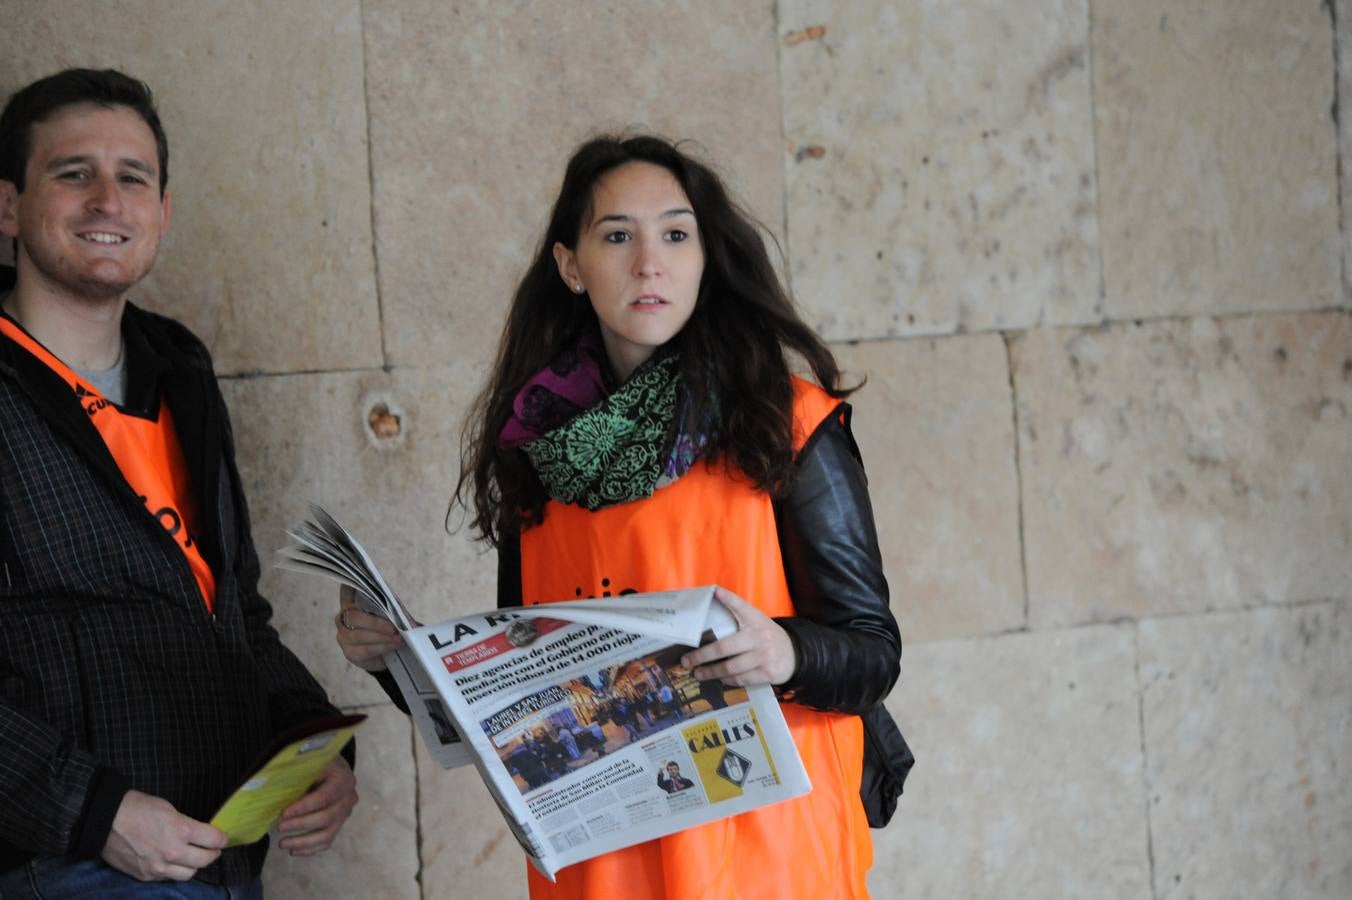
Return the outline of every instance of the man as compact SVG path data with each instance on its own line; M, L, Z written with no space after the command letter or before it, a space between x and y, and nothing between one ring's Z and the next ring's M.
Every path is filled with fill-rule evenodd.
M694 787L693 782L681 775L678 762L670 761L665 765L665 771L659 769L657 777L657 784L668 793L675 793Z
M679 717L680 709L679 705L675 701L675 694L674 690L669 682L663 681L658 690L658 699L663 717L674 716Z
M641 735L637 722L637 711L633 703L626 697L622 695L616 698L612 711L612 720L619 724L626 730L630 742L638 740Z
M530 735L522 735L519 743L508 756L506 763L509 769L519 775L525 783L527 790L532 790L550 781L550 776Z
M0 232L14 241L15 269L0 268L0 610L0 896L122 895L257 897L266 843L225 850L226 835L206 823L260 751L283 728L335 712L319 686L270 627L271 607L256 591L259 572L226 412L205 347L180 324L130 305L126 293L150 271L169 220L168 145L146 85L114 71L68 70L14 93L0 117ZM335 761L312 790L282 813L280 847L301 856L327 849L357 800L349 758Z

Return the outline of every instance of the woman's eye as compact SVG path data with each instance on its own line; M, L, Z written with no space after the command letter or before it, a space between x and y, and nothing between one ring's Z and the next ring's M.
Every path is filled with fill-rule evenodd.
M622 243L629 240L629 235L623 231L614 231L606 234L604 239L608 242L613 243Z
M668 240L672 242L682 242L688 239L688 233L683 230L677 229L668 232Z

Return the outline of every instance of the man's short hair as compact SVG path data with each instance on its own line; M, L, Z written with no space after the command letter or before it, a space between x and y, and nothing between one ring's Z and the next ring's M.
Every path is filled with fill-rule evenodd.
M32 152L32 127L50 118L67 106L87 103L110 108L124 105L140 115L154 135L157 147L161 196L168 184L168 143L156 109L152 92L145 83L112 69L99 70L71 68L38 80L12 94L0 116L0 179L12 182L20 193L24 190L26 167Z

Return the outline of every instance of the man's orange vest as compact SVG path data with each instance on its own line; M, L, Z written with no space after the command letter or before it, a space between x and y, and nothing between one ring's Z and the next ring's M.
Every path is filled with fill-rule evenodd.
M161 398L158 413L153 420L125 414L109 401L92 385L11 320L0 316L0 331L43 363L70 385L126 480L155 518L184 553L209 614L214 610L215 578L194 537L198 532L197 510L187 467L168 405Z
M554 885L529 868L532 900L724 900L728 898L867 898L865 875L872 862L872 841L859 796L863 750L862 724L857 716L823 713L789 702L781 706L813 786L808 795L624 849L561 870ZM580 507L550 502L543 522L521 534L522 596L526 605L625 592L669 590L707 584L723 585L773 617L795 615L785 578L770 496L721 468L699 465L649 498L590 512ZM839 402L814 385L795 378L794 445L797 450L829 415L838 414Z

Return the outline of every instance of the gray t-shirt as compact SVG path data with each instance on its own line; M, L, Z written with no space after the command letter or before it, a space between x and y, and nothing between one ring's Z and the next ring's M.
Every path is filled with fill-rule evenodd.
M121 349L116 363L111 368L99 371L86 370L72 366L71 369L90 382L108 400L120 407L125 401L126 384L125 342Z
M71 366L71 369L94 385L104 397L116 405L121 406L125 400L126 384L125 341L122 342L116 363L108 369L99 371L91 371ZM12 292L8 291L0 293L0 306L4 306Z

